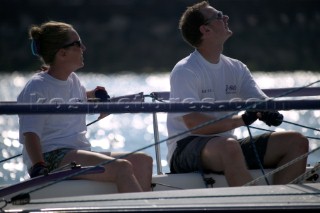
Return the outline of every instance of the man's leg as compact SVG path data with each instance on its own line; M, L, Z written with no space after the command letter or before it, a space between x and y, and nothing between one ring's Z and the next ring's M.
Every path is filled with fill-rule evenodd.
M215 137L210 140L206 145L203 150L201 155L202 159L202 163L204 168L209 170L218 172L223 171L229 185L230 186L240 186L245 184L253 180L252 177L247 168L244 156L242 150L238 141L231 138Z
M291 161L308 152L309 144L307 138L299 133L289 131L291 132L280 132L272 133L269 139L265 156L264 157L264 166L269 167L278 167L283 165ZM300 175L304 173L306 169L307 157L306 157L278 172L274 176L274 181L273 179L274 184L286 184L293 180Z

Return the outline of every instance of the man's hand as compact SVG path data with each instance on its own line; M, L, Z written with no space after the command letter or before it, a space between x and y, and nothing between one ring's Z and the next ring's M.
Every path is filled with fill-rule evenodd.
M258 118L257 115L257 111L250 110L246 110L244 114L242 114L242 118L246 126L248 126L255 122Z
M31 167L30 172L30 177L32 178L43 175L45 176L48 175L49 171L45 163L43 162L39 162L37 163Z
M283 115L277 111L262 111L264 112L260 112L259 120L263 121L265 123L269 126L278 126L282 123L283 119Z

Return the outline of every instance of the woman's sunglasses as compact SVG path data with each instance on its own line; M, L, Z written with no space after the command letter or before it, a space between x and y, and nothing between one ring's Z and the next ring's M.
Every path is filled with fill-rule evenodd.
M75 41L71 43L67 44L61 47L63 48L67 48L72 46L76 46L81 47L82 45L82 44L81 40L76 40L78 41Z

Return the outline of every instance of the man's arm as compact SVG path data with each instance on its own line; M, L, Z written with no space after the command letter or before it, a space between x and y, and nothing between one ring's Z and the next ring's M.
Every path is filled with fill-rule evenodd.
M198 134L205 135L216 134L234 129L238 127L243 126L245 125L241 115L233 115L232 117L221 120L205 126L199 129L192 131L193 134ZM202 113L194 112L183 116L183 120L186 126L190 129L195 127L203 123L216 119L212 117Z

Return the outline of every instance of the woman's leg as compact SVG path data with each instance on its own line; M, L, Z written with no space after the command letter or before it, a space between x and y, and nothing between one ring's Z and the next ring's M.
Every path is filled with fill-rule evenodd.
M118 188L118 192L138 192L143 191L137 179L134 174L132 163L127 160L123 159L118 159L112 162L104 164L105 172L103 173L84 175L79 176L76 178L83 179L110 182L114 182ZM73 161L83 166L93 166L99 164L105 162L115 159L111 157L101 153L94 152L82 150L72 150L66 154L62 161L61 160L60 166L66 165Z
M129 161L130 161L133 167L133 172L139 183L144 191L151 191L152 173L153 165L153 161L152 157L144 153L138 153L134 153L126 156L123 158ZM115 158L118 158L128 153L112 153L111 156Z

